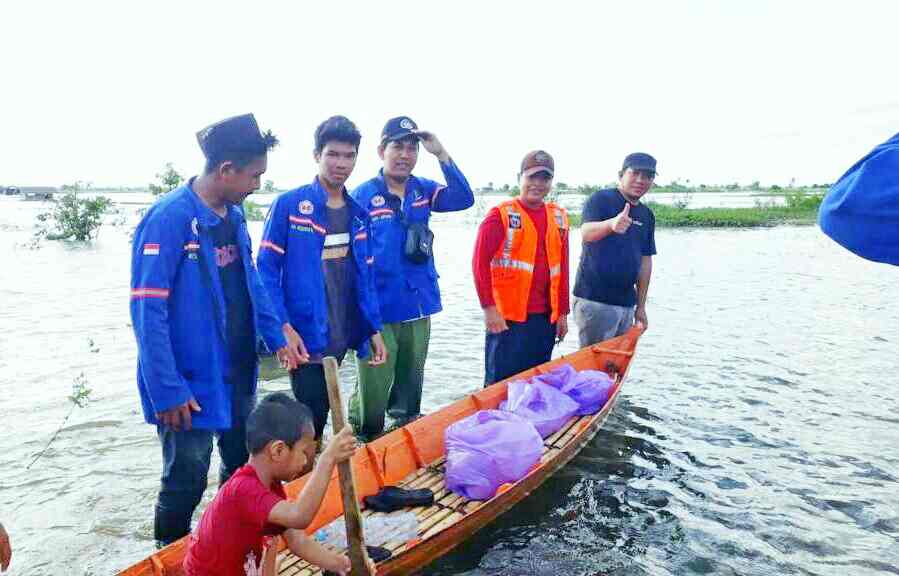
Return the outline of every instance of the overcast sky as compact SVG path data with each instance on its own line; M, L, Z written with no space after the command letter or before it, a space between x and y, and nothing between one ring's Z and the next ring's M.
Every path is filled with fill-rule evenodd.
M195 173L203 163L194 135L199 128L224 117L251 111L283 141L269 159L268 179L285 188L308 182L315 173L311 137L317 124L332 114L344 114L358 124L364 136L351 186L371 177L380 167L375 148L384 121L404 113L438 135L473 185L514 183L521 157L530 149L543 148L556 157L556 180L570 184L611 182L625 154L640 149L658 157L661 182L690 179L694 183L762 182L768 184L832 182L861 155L899 130L899 46L896 39L899 5L895 0L820 1L678 0L611 2L368 1L318 2L110 2L5 1L0 8L0 184L57 185L82 179L100 185L144 185L170 160L182 173ZM438 176L436 160L423 152L416 173Z

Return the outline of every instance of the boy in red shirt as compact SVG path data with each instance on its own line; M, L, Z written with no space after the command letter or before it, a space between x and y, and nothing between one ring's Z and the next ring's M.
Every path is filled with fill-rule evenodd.
M319 509L335 464L350 457L356 449L355 439L349 426L334 437L320 456L311 476L296 501L287 501L282 483L298 478L311 460L315 447L313 420L309 409L286 394L276 393L268 396L250 414L246 425L247 445L250 456L248 463L237 471L221 488L204 513L195 531L191 534L183 565L186 576L276 576L277 535L283 535L290 550L298 556L325 569L344 575L349 573L351 566L347 557L324 548L303 532Z

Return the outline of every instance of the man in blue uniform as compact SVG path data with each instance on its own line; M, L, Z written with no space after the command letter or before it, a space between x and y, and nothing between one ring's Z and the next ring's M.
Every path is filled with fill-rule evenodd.
M374 285L373 262L369 249L370 220L367 212L346 192L345 183L354 169L361 136L355 125L344 116L334 116L319 125L314 134L314 155L319 171L313 182L280 195L274 202L266 220L258 260L259 270L277 313L299 340L306 362L290 373L291 383L296 399L312 409L316 439L320 440L327 420L329 403L322 363L323 356L332 356L341 362L348 348L356 349L358 357L367 358L371 339L371 365L381 365L385 359L384 343L380 334L381 322Z
M383 431L385 412L389 407L390 415L404 422L419 416L425 363L430 333L430 316L442 309L432 250L433 237L428 227L431 212L461 211L473 205L474 197L470 186L434 133L419 130L415 122L404 115L389 120L384 127L378 149L383 165L379 175L354 189L353 196L372 218L372 245L377 291L388 361L379 367L358 363L358 385L350 400L349 418L358 434L371 437ZM419 143L430 153L438 158L447 185L411 175L418 161Z
M873 261L899 265L899 133L878 146L853 166L831 187L819 210L819 225L825 233L838 243L859 256Z
M260 335L285 366L296 366L300 360L295 342L289 345L281 322L276 316L252 260L250 239L244 218L236 207L256 188L267 166L267 153L278 141L269 131L263 135L251 114L226 119L201 130L196 137L207 160L203 174L164 196L150 208L138 226L133 239L130 311L138 348L137 379L145 420L155 426L162 447L163 469L155 513L154 536L158 542L165 545L189 533L192 514L206 487L214 434L221 454L220 486L248 459L245 441L245 421L255 402L257 365L256 340Z
M655 218L653 212L640 201L652 186L656 173L656 159L645 153L634 153L626 156L619 174L618 187L596 191L588 198L583 209L581 229L583 248L573 293L575 297L573 308L581 348L621 334L637 322L648 328L646 302L652 270L652 258L656 253L654 236Z

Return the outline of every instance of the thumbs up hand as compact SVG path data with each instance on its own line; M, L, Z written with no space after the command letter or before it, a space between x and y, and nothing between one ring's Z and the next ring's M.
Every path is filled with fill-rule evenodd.
M633 222L629 215L630 207L630 203L625 203L623 210L611 220L611 228L614 233L619 234L625 234Z

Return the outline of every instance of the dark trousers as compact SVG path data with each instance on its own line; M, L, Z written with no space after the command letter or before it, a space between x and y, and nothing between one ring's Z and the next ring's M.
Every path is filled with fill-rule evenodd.
M290 372L291 387L297 401L306 405L312 411L316 439L321 439L326 425L330 407L323 367L322 363L309 363L301 366L297 369ZM342 360L342 354L338 361Z
M249 457L246 446L246 420L255 405L255 394L249 393L256 372L254 367L252 371L244 370L233 378L234 392L232 400L232 427L224 430L192 429L188 431L175 431L168 427L157 426L157 434L162 448L163 466L160 489L155 511L154 536L158 544L166 545L190 533L192 515L200 501L207 486L207 477L211 459L213 437L216 437L221 461L219 472L219 486L225 483L235 471L246 463Z
M556 337L556 325L550 322L548 314L532 314L527 316L525 322L517 322L507 321L508 329L498 334L487 332L485 351L485 387L550 360Z

